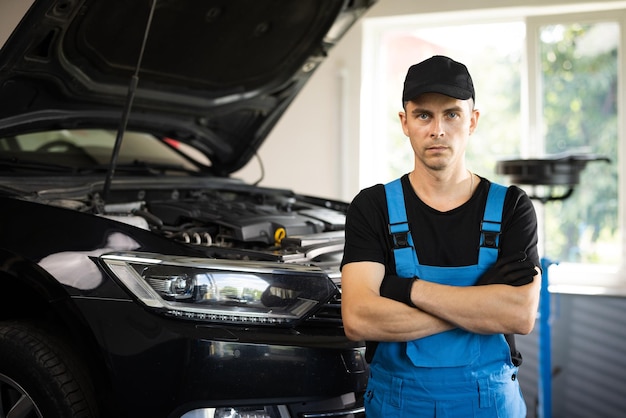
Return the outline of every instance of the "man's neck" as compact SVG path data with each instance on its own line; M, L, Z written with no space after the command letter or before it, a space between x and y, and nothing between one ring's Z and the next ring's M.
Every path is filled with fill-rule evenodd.
M461 169L463 170L447 174L442 172L436 172L415 170L409 173L409 180L415 193L424 203L437 210L443 212L451 210L462 205L470 199L478 183L478 178L466 168Z

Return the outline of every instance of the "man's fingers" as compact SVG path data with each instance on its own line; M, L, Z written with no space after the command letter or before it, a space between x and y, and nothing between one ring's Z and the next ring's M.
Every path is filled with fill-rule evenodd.
M513 263L527 261L526 259L527 257L525 252L521 251L519 252L500 259L496 262L495 266L501 266Z
M535 265L531 261L527 260L528 261L519 262L515 261L502 266L499 269L499 273L503 275L510 274L520 270L533 269Z

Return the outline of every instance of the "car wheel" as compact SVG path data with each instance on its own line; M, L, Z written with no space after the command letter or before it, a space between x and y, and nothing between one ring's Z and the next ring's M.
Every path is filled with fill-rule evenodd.
M97 416L93 395L93 391L85 379L80 379L84 371L76 360L76 356L64 343L33 324L21 322L0 322L0 417L23 418L84 418Z

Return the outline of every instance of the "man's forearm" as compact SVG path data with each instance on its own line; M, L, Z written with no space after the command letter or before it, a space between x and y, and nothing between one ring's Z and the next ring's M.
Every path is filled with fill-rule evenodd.
M534 325L539 299L539 291L541 276L537 274L532 283L522 286L512 286L497 284L482 286L461 287L442 285L422 280L416 280L411 290L411 299L414 305L422 310L454 324L459 327L473 332L486 334L495 333L512 333L525 334L531 331Z
M348 337L354 340L383 341L408 341L439 333L455 327L443 319L415 308L410 307L402 303L383 297L374 297L369 303L361 298L359 302L353 304L350 299L347 304L342 296L342 305L345 332Z
M352 340L381 341L407 341L438 333L456 327L443 319L387 297L381 296L380 291L384 269L382 264L368 262L348 263L342 270L342 314L345 334Z

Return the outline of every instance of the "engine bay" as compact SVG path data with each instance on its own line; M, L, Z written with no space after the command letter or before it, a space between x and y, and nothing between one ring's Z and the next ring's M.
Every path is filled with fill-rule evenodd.
M311 263L338 266L344 243L345 211L347 204L301 196L282 190L257 188L229 189L183 189L175 188L170 190L138 189L119 191L113 193L109 202L103 202L98 193L84 194L80 197L64 196L58 188L54 193L39 192L37 200L52 205L91 213L141 228L176 241L195 246L202 246L211 257L247 260L267 260L281 262Z

